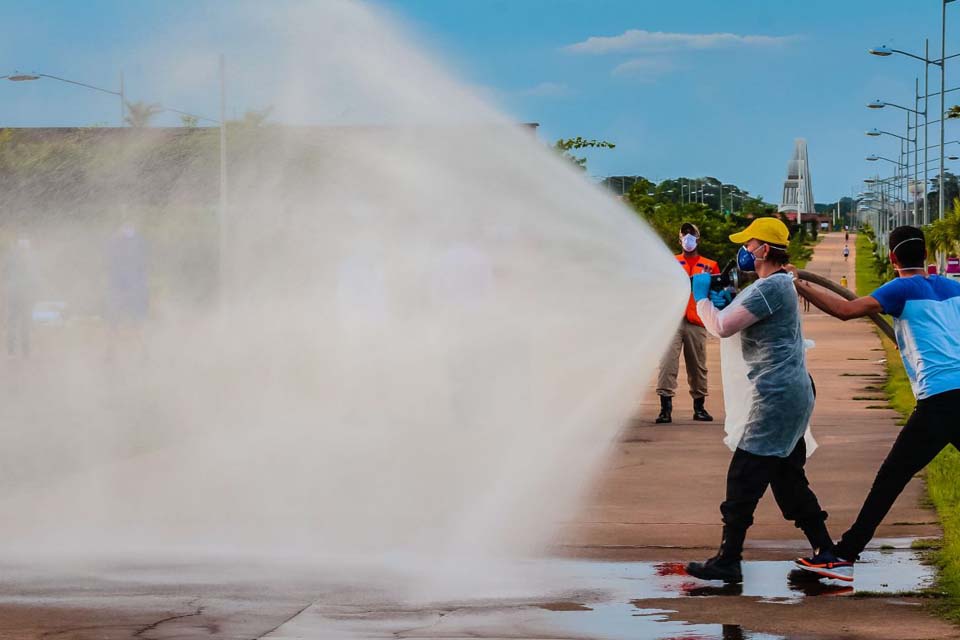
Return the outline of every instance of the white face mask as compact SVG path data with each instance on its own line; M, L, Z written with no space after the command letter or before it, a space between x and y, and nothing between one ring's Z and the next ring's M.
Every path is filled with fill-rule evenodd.
M698 243L698 238L691 234L687 234L681 237L681 246L685 252L690 252L694 251L697 247Z

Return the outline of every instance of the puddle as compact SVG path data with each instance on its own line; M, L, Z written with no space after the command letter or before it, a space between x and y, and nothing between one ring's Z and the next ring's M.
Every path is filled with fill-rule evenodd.
M620 640L784 640L783 636L752 632L737 625L711 624L692 624L668 619L669 611L639 608L632 604L598 604L585 611L551 611L532 607L502 608L490 611L474 611L463 609L417 616L392 615L385 618L370 619L306 612L270 636L273 640L315 637L338 637L347 640L355 640L391 637L408 639L447 638L530 638Z
M714 596L748 596L776 602L795 602L804 597L850 595L860 591L893 594L921 590L932 586L935 575L933 568L920 563L913 551L867 551L856 565L854 583L815 578L811 573L794 569L793 562L777 561L748 561L743 564L744 583L737 585L726 585L720 582L703 581L687 575L684 569L685 563L657 563L637 562L629 563L581 562L571 561L568 568L574 572L573 580L602 584L617 580L632 594L631 601L659 598Z
M765 602L789 606L809 597L833 597L853 595L859 590L892 594L929 587L934 576L931 568L921 565L910 550L890 553L868 552L857 566L855 584L816 579L812 573L794 570L792 562L757 561L744 563L744 584L738 585L701 581L686 575L682 563L608 562L557 560L530 563L531 572L542 572L552 585L562 585L561 590L538 602L525 599L512 602L499 599L487 601L475 600L399 612L383 607L383 614L357 614L317 605L282 627L275 638L307 638L319 632L349 640L384 637L416 639L421 638L488 637L622 640L642 638L654 640L783 640L782 636L759 633L733 625L688 623L670 619L670 611L650 608L646 602L655 598L704 598L704 608L709 607L706 598L746 596L758 598Z
M743 566L744 582L739 585L725 585L719 582L702 581L686 575L683 563L663 563L653 566L658 579L651 582L646 594L636 599L671 597L722 596L746 596L757 597L767 601L794 602L806 596L826 596L851 595L861 591L892 594L922 590L932 586L935 575L933 568L920 563L913 552L895 551L865 552L855 568L855 582L849 583L835 580L819 579L809 572L793 569L793 562L771 561L745 562Z

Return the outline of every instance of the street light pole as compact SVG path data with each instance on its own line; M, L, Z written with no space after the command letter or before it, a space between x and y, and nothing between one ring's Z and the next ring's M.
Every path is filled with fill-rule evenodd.
M912 183L908 183L908 188L913 206L913 224L916 226L921 226L920 213L917 201L917 193L919 174L919 118L920 114L916 111L919 107L919 78L915 78L915 114L914 121L915 125L914 130L914 148L913 165L914 169L912 179ZM924 118L926 121L926 116L924 113Z
M929 111L928 107L929 97L929 38L925 39L925 57L924 100L924 166L923 197L924 226L931 223L928 208L928 200L927 196L928 180L928 151L929 147L928 138L928 127Z
M227 267L228 263L226 254L227 248L227 163L226 136L226 98L225 59L224 55L220 53L219 62L220 100L220 124L219 128L220 148L220 188L218 214L220 299L223 300L225 285L227 277Z
M939 187L938 191L939 209L939 219L943 220L945 207L944 156L945 114L945 94L946 88L945 84L946 46L946 5L953 0L942 0L941 5L941 47L940 70L941 81L940 92L940 107L939 112L940 126L939 151L940 155L939 164Z
M0 79L6 79L17 82L37 80L41 78L47 78L105 93L120 97L120 127L124 126L125 108L125 94L123 76L122 71L120 74L120 84L119 91L112 90L81 82L43 73L31 72L33 73L17 73L5 76L0 76Z

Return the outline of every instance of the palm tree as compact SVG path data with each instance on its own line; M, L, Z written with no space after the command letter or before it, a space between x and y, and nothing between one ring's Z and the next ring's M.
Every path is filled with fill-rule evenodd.
M953 211L948 213L941 219L934 221L925 231L927 242L928 253L935 254L942 252L948 255L955 255L960 247L960 198L955 198L953 204Z
M163 111L162 105L155 103L145 103L141 101L131 103L129 101L125 103L127 111L124 121L131 127L140 128L149 126L150 121L157 115Z

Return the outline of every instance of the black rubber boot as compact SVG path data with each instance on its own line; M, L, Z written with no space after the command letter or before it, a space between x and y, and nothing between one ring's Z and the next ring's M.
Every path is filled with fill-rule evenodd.
M725 526L720 549L716 555L703 562L691 562L686 566L686 570L689 575L705 580L721 580L726 583L742 583L741 561L743 544L747 530L735 530Z
M672 422L672 397L666 396L660 396L660 413L654 422L657 424L664 424Z
M694 409L693 420L711 422L713 421L713 417L706 411L704 406L705 402L705 398L699 398L694 400Z

